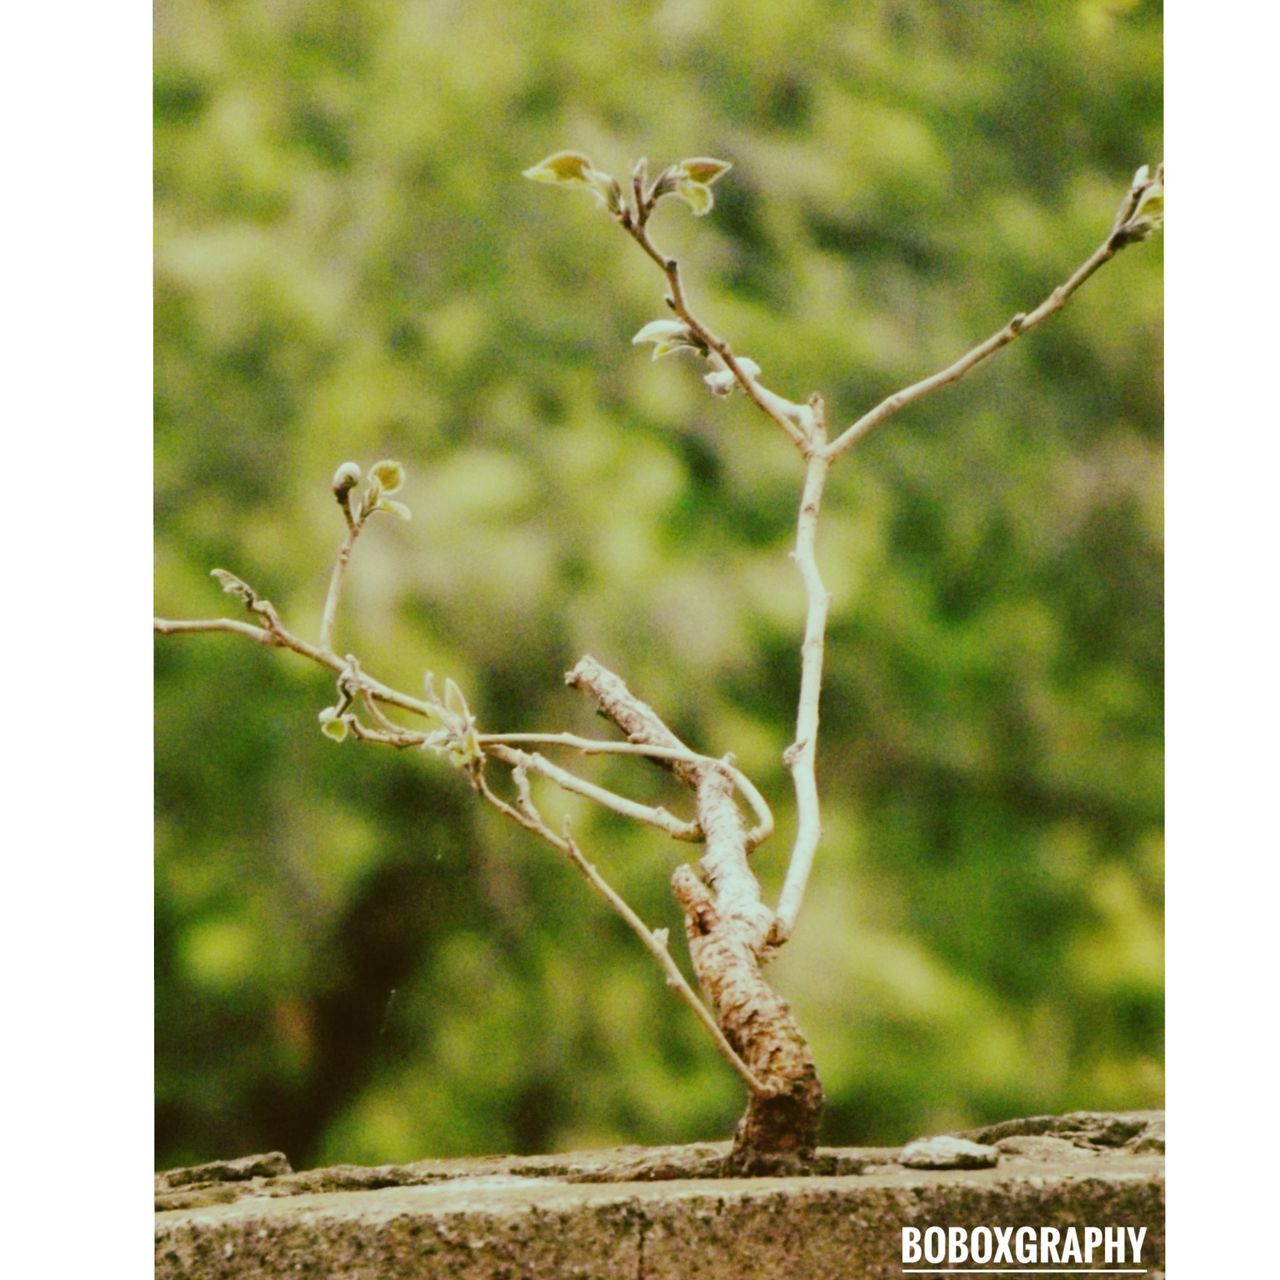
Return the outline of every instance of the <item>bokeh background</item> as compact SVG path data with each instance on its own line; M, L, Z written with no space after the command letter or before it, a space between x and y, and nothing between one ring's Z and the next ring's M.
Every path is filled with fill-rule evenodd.
M733 752L775 804L781 833L756 856L767 889L780 885L793 816L781 754L790 739L803 597L788 555L801 474L796 453L741 397L713 400L687 356L652 363L629 336L663 311L659 275L588 197L522 182L520 171L558 148L584 149L606 171L709 153L734 162L709 218L664 203L653 233L683 260L695 307L793 399L822 389L837 425L955 356L1056 285L1100 241L1135 167L1162 158L1160 5L1090 0L837 3L803 0L357 2L157 0L156 41L156 609L169 617L235 613L207 570L236 571L313 637L341 524L328 484L337 462L401 458L412 523L379 517L356 548L338 642L381 678L416 693L426 669L459 681L485 728L605 731L561 675L585 651L614 667L697 748ZM773 971L811 1039L829 1097L826 1142L879 1142L1024 1112L1159 1105L1162 1095L1161 245L1158 238L1113 261L1048 325L864 441L833 472L818 554L833 597L820 766L828 830L797 935ZM282 1147L298 1165L727 1137L742 1105L739 1086L633 938L557 855L478 806L462 778L433 756L328 742L317 729L334 682L299 658L214 634L156 642L157 1160L161 1166ZM681 934L666 878L689 848L552 795L548 813L572 812L582 844L648 921ZM614 759L585 767L611 785L679 809L685 800L659 770Z

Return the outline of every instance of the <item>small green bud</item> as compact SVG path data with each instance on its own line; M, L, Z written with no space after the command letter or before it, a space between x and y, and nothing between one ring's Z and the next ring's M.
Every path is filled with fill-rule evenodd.
M383 460L374 464L370 472L371 479L378 483L381 493L389 494L397 492L403 485L405 478L405 469L400 462L392 460Z
M638 345L648 342L654 343L653 360L681 349L699 349L688 327L681 320L652 320L633 336L632 345Z
M483 758L483 752L477 738L474 728L468 727L460 741L455 741L448 750L448 758L455 768L466 768L475 764Z
M703 381L715 395L726 396L730 394L739 381L728 367L721 367L704 376ZM760 368L755 361L747 357L737 357L736 362L739 369L748 380L753 381L759 376Z
M247 584L230 572L219 568L215 568L209 572L215 578L226 593L240 598L248 608L253 608L257 601L256 593Z
M326 707L318 716L322 732L336 742L343 742L348 735L349 727L347 718L339 714L336 707Z
M347 461L340 465L335 472L332 481L332 489L336 498L340 503L345 503L348 493L361 481L361 469L358 464L352 461Z
M1163 224L1164 210L1164 183L1156 181L1146 187L1139 199L1133 215L1134 219L1145 219L1157 227Z

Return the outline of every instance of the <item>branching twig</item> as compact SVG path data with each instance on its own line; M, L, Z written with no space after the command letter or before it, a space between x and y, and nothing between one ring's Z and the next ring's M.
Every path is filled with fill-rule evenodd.
M726 341L720 338L692 313L688 305L681 280L678 259L664 255L653 243L647 229L647 211L639 219L631 217L628 210L620 219L621 224L662 271L667 280L669 291L666 301L671 310L682 320L708 352L714 353L752 401L785 432L795 445L803 451L807 448L808 422L806 407L792 402L764 387L744 369Z
M198 620L173 620L156 617L153 621L153 630L158 634L175 634L205 632L228 632L245 636L261 644L286 648L340 675L347 667L346 661L330 651L324 651L293 633L281 624L271 631L248 623L225 618ZM361 682L371 696L381 701L429 718L436 718L438 712L431 704L402 693L361 671Z
M751 806L757 818L757 825L748 834L748 847L755 848L767 840L774 830L773 814L763 796L751 781L729 759L706 756L691 750L672 736L670 745L639 740L622 743L589 738L566 732L562 733L495 733L477 735L482 748L502 744L542 744L572 747L587 755L599 754L640 755L661 763L692 768L712 767L724 771Z
M650 930L585 857L569 833L567 821L563 836L549 827L538 812L529 793L527 779L522 769L518 766L513 772L520 798L514 806L494 793L482 773L478 774L478 790L487 801L506 816L564 853L618 914L663 968L670 988L689 1006L712 1037L719 1052L754 1094L766 1096L771 1092L747 1066L727 1039L711 1014L693 990L670 954L667 930Z
M526 776L530 768L566 789L590 798L614 811L662 829L678 841L702 840L700 824L681 821L664 809L639 804L570 773L537 754L526 753L513 744L536 743L571 747L585 754L641 755L672 767L700 773L709 767L733 782L757 813L758 825L751 834L757 845L773 831L773 814L755 786L730 761L699 755L671 736L671 745L600 740L567 733L475 734L478 749L511 766L520 798L515 806L503 800L489 787L480 759L468 764L467 773L478 792L501 812L564 852L633 930L663 967L669 987L691 1008L712 1037L719 1051L756 1096L769 1096L770 1090L744 1062L670 956L666 931L651 931L582 854L566 830L562 837L551 830L533 805ZM157 618L153 628L160 634L224 631L248 637L258 643L286 648L338 674L339 706L327 713L342 721L356 740L403 749L431 745L436 735L407 729L389 720L376 704L382 702L438 720L442 709L436 700L424 701L406 696L367 675L352 654L340 659L330 647L313 645L286 629L273 607L237 578L224 574L219 580L268 621L266 628L230 619L179 621ZM326 607L326 615L332 620L344 559L340 554ZM348 553L359 531L359 521L350 521L343 547ZM352 708L357 697L375 724L365 724Z
M1109 235L1064 283L1060 285L1031 312L1017 314L1002 328L944 369L892 394L852 424L828 446L827 451L833 459L841 454L875 427L907 406L942 388L959 380L978 364L1062 308L1072 295L1095 272L1126 246L1149 235L1153 225L1135 216L1140 213L1144 195L1154 186L1163 182L1163 166L1158 169L1154 178L1149 177L1144 166L1139 172L1121 204Z
M677 841L698 842L704 838L698 822L681 820L664 808L648 806L629 799L579 777L547 760L538 753L531 754L507 746L499 742L490 742L487 753L509 766L534 772L554 782L563 789L584 796L619 814L661 829Z
M1163 167L1137 172L1104 242L1032 312L1020 314L946 368L892 394L829 441L822 400L816 394L801 406L762 386L755 362L739 355L690 311L678 261L660 252L649 235L648 221L659 199L675 194L701 214L713 207L710 186L730 165L703 157L668 167L650 183L644 160L633 170L629 203L616 179L596 171L581 152L560 152L526 173L539 180L589 187L665 276L668 306L679 320L654 321L635 340L656 342L655 354L692 346L714 369L705 380L716 394L727 394L735 383L787 436L806 460L793 557L804 584L806 608L795 738L784 754L796 795L797 829L776 914L763 901L747 855L773 832L773 815L763 796L728 756L718 758L694 752L615 675L587 656L565 678L591 695L600 711L624 732L627 742L598 740L570 733L479 733L462 693L450 679L441 700L428 675L425 700L408 696L365 674L353 655L341 659L331 647L344 580L354 544L368 516L381 509L408 518L408 508L389 497L403 484L403 467L389 460L375 464L359 501L351 501L362 474L355 462L340 465L332 484L347 527L332 570L316 645L287 630L272 604L226 570L212 571L227 592L240 598L255 619L154 620L158 634L228 631L267 646L286 648L338 674L338 701L319 715L324 733L398 748L426 747L448 755L486 802L566 855L656 957L671 987L706 1026L721 1053L753 1094L734 1149L750 1165L753 1154L785 1151L811 1155L823 1098L810 1053L785 1001L762 979L760 967L795 928L822 829L815 759L829 598L816 559L817 528L827 476L838 458L879 424L914 402L964 377L970 370L1060 309L1095 271L1128 244L1147 238L1163 218ZM658 828L676 840L706 843L698 868L678 867L671 883L683 911L693 966L717 1016L700 1000L670 955L666 930L650 930L585 857L568 830L552 831L534 804L529 772L624 816ZM681 820L664 808L640 803L578 776L524 745L564 746L585 754L641 755L667 768L697 796L697 820ZM486 755L510 767L517 794L514 803L495 794L485 775ZM397 707L436 722L431 733L398 726L381 706ZM734 787L756 813L756 827L746 833Z

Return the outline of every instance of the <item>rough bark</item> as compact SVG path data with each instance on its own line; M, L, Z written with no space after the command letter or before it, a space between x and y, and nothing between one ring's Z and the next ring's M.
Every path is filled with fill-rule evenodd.
M729 776L711 762L660 761L696 793L699 821L707 843L697 870L684 864L674 872L671 885L684 913L691 958L698 980L726 1037L767 1090L752 1094L727 1161L733 1171L759 1173L798 1167L813 1158L824 1097L811 1054L787 1002L762 975L774 914L762 900L758 883L749 866L746 831ZM632 694L621 679L587 656L566 677L567 683L590 694L600 710L634 741L667 748L684 747L656 713Z

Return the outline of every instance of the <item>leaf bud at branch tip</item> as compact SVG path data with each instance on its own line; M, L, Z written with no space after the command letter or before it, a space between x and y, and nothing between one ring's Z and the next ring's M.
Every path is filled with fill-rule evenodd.
M1136 172L1113 236L1113 246L1118 249L1130 243L1149 239L1154 232L1164 226L1164 166L1161 162L1152 173L1149 166L1143 165Z
M648 342L654 343L653 360L681 349L700 350L699 345L691 331L683 321L662 319L649 322L633 336L632 345L638 345Z
M344 502L351 489L359 483L361 478L361 469L358 464L352 461L347 461L340 465L335 472L332 481L332 491L339 502Z

